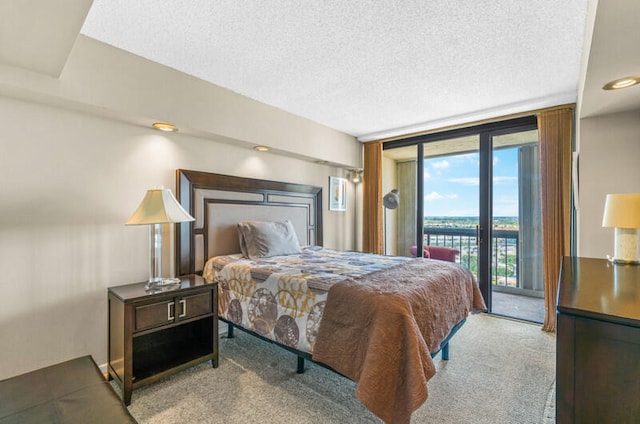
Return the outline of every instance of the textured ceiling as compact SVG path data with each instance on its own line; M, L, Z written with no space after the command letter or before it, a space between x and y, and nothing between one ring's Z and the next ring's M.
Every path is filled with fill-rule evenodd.
M88 36L252 98L366 140L497 116L576 101L588 0L522 0L336 1L136 0L94 0L81 32Z

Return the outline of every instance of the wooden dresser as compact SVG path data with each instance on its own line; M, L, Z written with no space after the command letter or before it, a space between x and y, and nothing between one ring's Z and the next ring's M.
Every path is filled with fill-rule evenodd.
M604 259L564 257L561 266L557 304L557 362L556 366L557 386L557 405L556 422L560 424L571 423L640 423L640 266L611 264Z

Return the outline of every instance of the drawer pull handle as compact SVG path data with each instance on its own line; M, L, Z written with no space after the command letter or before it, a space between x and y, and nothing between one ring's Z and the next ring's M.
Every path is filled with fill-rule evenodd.
M187 315L187 311L186 300L183 299L178 302L182 305L182 314L181 314L177 317L181 318L185 317Z
M174 316L172 316L172 306L176 305L175 304L174 302L169 302L167 305L167 320L169 321L174 320Z

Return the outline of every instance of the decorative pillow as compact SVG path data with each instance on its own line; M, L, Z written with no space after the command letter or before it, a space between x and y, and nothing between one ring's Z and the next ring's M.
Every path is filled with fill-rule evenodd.
M417 246L411 246L410 248L410 252L411 256L415 258L417 255ZM430 258L429 253L429 249L428 251L427 246L425 246L423 250L423 258Z
M300 253L301 249L294 229L292 223L288 220L281 222L244 221L237 224L241 253L246 257L251 259Z
M434 246L424 246L423 251L423 258L427 258L436 259L453 262L457 261L456 260L456 255L460 253L458 249L446 247ZM410 246L410 252L412 257L416 257L417 250L417 246Z
M460 251L454 248L435 246L425 246L425 249L427 249L429 254L429 258L433 259L437 259L451 262L455 262L456 256Z

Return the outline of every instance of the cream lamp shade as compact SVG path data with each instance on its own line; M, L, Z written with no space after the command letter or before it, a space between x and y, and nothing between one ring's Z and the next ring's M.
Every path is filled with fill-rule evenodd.
M186 212L176 199L170 189L149 189L139 206L126 223L126 225L139 225L152 224L175 223L191 221L195 220L191 215Z
M638 239L640 224L640 193L631 193L629 194L608 194L606 198L602 227L615 227L615 248L613 261L619 263L629 263L636 264L640 263L639 243Z
M158 188L148 190L140 205L126 223L126 225L149 225L150 266L149 269L149 280L146 286L147 290L178 284L180 280L172 278L166 279L162 279L162 224L186 222L195 220L192 216L183 209L169 189Z

